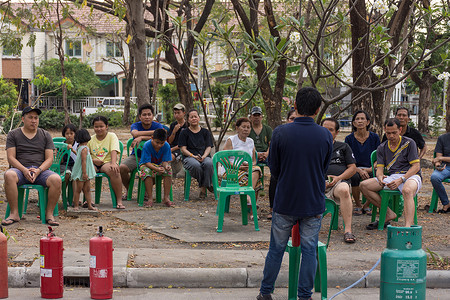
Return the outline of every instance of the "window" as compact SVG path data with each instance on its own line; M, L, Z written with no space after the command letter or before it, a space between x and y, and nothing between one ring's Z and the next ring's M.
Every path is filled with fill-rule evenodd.
M154 57L155 51L155 42L151 42L147 41L146 50L146 57L149 58Z
M3 49L3 56L6 57L16 57L20 56L20 50L11 48L11 47L4 46Z
M106 56L109 57L122 57L122 53L120 49L120 44L117 42L107 41L106 48Z
M66 40L66 42L65 53L70 57L80 57L82 56L82 52L81 41L76 41Z
M21 40L19 39L12 39L14 40L9 41L9 43L4 42L3 45L3 50L2 52L3 56L10 57L20 57L22 47Z

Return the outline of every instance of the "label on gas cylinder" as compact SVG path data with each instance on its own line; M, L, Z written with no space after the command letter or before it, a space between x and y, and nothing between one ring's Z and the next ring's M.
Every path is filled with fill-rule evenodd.
M45 268L45 257L44 255L40 255L40 268Z
M94 277L99 278L107 278L108 274L108 269L97 269L93 270L94 274L93 272Z
M41 278L42 277L50 277L51 279L52 275L52 269L45 269L41 268L40 271Z
M91 255L90 257L89 264L90 268L96 268L96 256Z
M411 287L405 287L402 289L396 289L395 292L396 292L395 299L402 299L406 300L413 299L418 299L418 291Z
M409 279L417 279L419 276L419 260L398 260L397 263L397 270L396 274L397 276L397 280L402 281L412 281Z

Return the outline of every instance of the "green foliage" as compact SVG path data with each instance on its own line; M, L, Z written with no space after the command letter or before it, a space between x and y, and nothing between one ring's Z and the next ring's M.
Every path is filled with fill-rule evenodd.
M431 251L427 246L426 251L429 255L429 258L427 255L427 264L432 265L436 267L441 267L448 266L450 263L450 259L447 257L443 257L438 253Z
M417 129L415 123L411 120L410 120L407 125L408 126L412 128Z
M163 105L163 109L164 121L168 124L169 124L174 121L173 114L173 109L172 109L175 104L179 102L179 99L177 90L175 85L171 84L167 84L164 86L159 87L158 91L158 95L161 99Z
M434 137L438 137L440 135L440 131L442 127L442 121L443 117L441 116L440 111L442 107L440 106L439 105L437 110L436 108L434 115L432 117L433 120L432 121L431 130L432 134Z
M64 121L64 112L53 109L43 110L41 115L39 117L39 127L45 129L45 130L54 129L60 130L65 126ZM108 119L109 127L122 127L123 125L122 116L123 118L123 112L115 111L115 112L99 110L99 113L95 114L91 114L87 116L83 117L82 126L84 128L92 128L92 121L96 116L101 115L105 116ZM3 131L8 134L11 122L11 116L10 116L4 120L3 125ZM19 127L21 122L21 115L16 114L14 118L14 122L12 128L13 129ZM79 125L79 117L75 115L70 115L70 121L78 127ZM136 114L136 109L130 111L130 121L135 119Z
M16 114L13 115L12 112L10 115L5 118L2 124L3 128L3 132L6 134L9 132L10 128L12 129L17 128L22 121L21 119L21 115L16 113ZM13 122L12 126L11 126L11 122ZM14 115L14 119L13 117Z
M60 61L57 59L52 59L42 62L40 66L36 69L37 79L33 82L44 92L53 91L48 95L61 96L62 92L59 87L64 83L68 88L68 98L74 98L83 97L92 95L92 91L100 86L100 80L88 64L80 62L77 58L70 58L64 61L64 68L66 77L62 79ZM48 78L48 80L44 80L44 78Z
M10 238L15 242L17 241L14 237L13 235L12 237L4 227L1 227L1 231L6 237L8 241Z
M214 99L215 103L216 111L216 117L214 120L214 126L217 127L222 127L223 121L223 105L224 97L226 90L226 89L225 85L221 84L220 82L216 82L211 88L212 95Z
M18 96L15 85L12 83L5 81L1 75L0 80L0 114L2 115L9 116L12 111L15 104L17 100Z

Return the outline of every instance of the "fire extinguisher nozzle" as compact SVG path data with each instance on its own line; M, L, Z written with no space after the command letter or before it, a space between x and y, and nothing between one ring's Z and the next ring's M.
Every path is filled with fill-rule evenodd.
M103 236L103 226L99 226L98 236L101 236L99 237Z

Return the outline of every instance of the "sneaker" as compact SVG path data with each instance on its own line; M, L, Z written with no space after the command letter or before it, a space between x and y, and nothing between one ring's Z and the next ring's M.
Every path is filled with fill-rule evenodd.
M258 300L272 300L272 298L271 294L263 295L261 293L255 298Z

